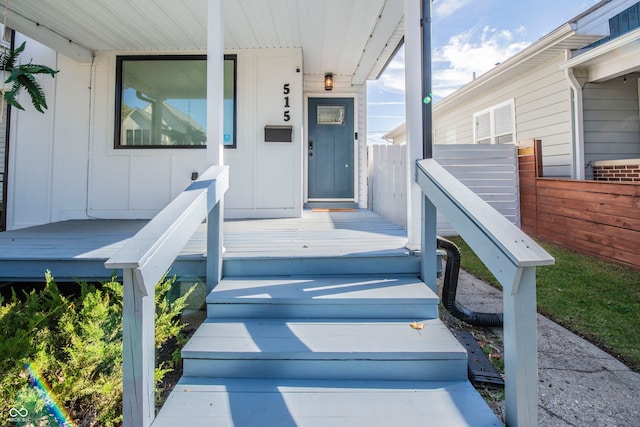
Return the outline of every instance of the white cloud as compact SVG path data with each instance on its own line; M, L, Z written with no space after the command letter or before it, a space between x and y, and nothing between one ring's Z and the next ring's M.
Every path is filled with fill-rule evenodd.
M522 40L527 30L522 26L514 30L500 30L485 25L478 33L478 28L452 36L446 45L433 51L433 95L438 98L446 96L461 86L471 81L474 75L479 76L492 68L498 63L502 62L528 46L530 42Z
M435 18L443 18L447 17L451 15L468 4L471 0L440 0L432 4L432 13Z

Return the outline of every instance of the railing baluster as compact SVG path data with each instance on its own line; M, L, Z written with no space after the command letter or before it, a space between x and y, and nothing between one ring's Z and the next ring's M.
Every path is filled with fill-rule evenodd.
M134 269L124 268L123 276L123 387L127 392L123 394L123 409L124 417L130 425L141 426L149 426L154 418L154 379L155 359L154 328L154 295L143 295L144 283L136 283L136 280L143 280L136 273Z
M505 387L506 421L507 426L527 425L537 426L538 402L537 312L536 307L535 267L525 267L517 277L511 292L503 291L504 329Z

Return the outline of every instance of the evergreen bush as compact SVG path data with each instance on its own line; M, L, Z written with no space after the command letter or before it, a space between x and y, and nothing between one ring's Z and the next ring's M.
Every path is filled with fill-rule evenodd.
M61 425L69 417L81 426L119 426L122 421L122 318L123 296L122 284L113 279L100 285L80 283L74 295L66 295L60 292L51 274L46 272L44 290L16 293L7 301L0 300L0 365L2 372L0 379L0 425L12 424L25 425ZM186 295L173 299L169 296L175 278L165 278L156 286L156 326L155 343L158 350L169 342L181 344L185 341L182 330L185 325L180 322L179 315L186 305L185 300L193 288ZM162 363L155 370L157 385L179 360L179 349L173 353L173 359Z

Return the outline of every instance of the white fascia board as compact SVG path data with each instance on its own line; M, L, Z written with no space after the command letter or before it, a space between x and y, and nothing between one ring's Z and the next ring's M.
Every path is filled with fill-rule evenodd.
M363 84L369 75L396 29L401 22L404 15L403 0L387 0L378 20L366 44L352 78L352 84L356 86Z
M78 43L68 39L40 24L30 20L12 11L7 15L7 26L24 35L43 44L64 55L80 63L90 63L94 56L94 52Z
M639 66L640 38L640 28L639 28L594 48L566 61L560 68L562 70L574 68L585 68L589 69L589 81L598 81L607 78L607 74L614 78L612 68L625 69L630 69ZM621 70L620 74L626 73ZM622 63L627 64L622 67ZM594 73L592 77L592 70Z

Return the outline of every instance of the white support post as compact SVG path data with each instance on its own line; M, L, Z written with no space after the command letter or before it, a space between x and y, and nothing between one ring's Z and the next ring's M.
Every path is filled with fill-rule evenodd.
M535 267L525 267L520 269L521 274L517 274L513 286L503 292L504 326L505 393L506 407L506 425L513 427L518 426L523 427L538 426L538 373L537 340L536 285Z
M154 372L155 366L155 345L154 318L155 312L154 295L143 295L144 284L138 283L142 278L136 275L134 269L126 268L123 271L123 370L123 423L125 427L146 427L150 426L155 416Z
M223 200L220 200L209 212L207 219L208 232L207 233L207 249L206 272L206 282L207 294L212 291L217 284L221 282L222 276L223 240L223 216L224 218Z
M422 252L421 261L421 280L428 285L431 290L437 293L437 240L436 207L421 191L420 194L422 198L422 223L424 230L421 241Z
M421 190L415 181L416 173L416 161L423 158L422 102L421 95L422 65L421 28L420 24L421 10L421 0L405 0L404 5L405 31L405 79L407 150L406 166L408 170L407 177L407 232L408 236L407 249L420 249L422 234L421 230L422 224L421 218L422 204Z
M223 165L223 152L224 148L223 135L223 125L224 71L224 33L223 10L223 0L208 0L208 22L207 45L207 161L209 166L216 165Z

